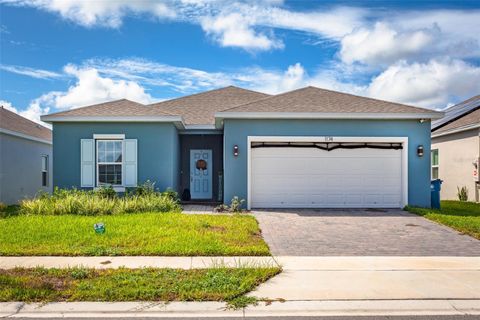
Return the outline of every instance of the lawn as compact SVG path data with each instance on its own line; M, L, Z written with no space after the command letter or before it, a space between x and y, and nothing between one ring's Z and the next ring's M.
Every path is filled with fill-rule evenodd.
M104 255L150 255L185 256L204 255L208 256L219 255L225 256L242 255L269 255L269 249L261 236L258 224L253 216L243 215L191 215L176 213L136 213L130 214L95 216L61 215L28 215L8 216L0 219L0 255L8 256L35 255L95 256ZM93 225L98 222L103 222L107 228L105 234L95 234Z
M480 239L480 204L471 202L449 201L441 201L441 210L428 209L413 207L406 207L407 211L423 216L428 219L445 225L461 232L469 235L478 239Z
M106 269L102 270L88 269L43 269L45 268L0 270L0 301L46 302L51 301L233 301L280 272L279 268L266 267L262 268L220 268L187 270L169 269Z

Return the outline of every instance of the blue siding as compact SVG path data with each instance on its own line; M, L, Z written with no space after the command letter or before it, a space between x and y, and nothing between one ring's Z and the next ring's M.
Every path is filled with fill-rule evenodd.
M174 125L170 123L53 123L53 160L54 168L53 185L62 188L80 187L80 139L92 139L94 134L124 134L129 139L137 139L138 147L137 157L138 161L138 183L142 183L148 179L156 182L157 187L163 190L169 187L177 189L178 183L179 150L178 133Z
M410 205L430 207L430 121L421 123L417 120L234 120L226 119L224 123L225 157L224 179L225 183L225 202L229 202L233 196L238 196L247 200L247 136L360 136L409 137L408 177L409 183L408 197ZM424 157L420 158L416 155L417 145L424 145ZM239 147L239 157L233 157L233 147L236 143Z

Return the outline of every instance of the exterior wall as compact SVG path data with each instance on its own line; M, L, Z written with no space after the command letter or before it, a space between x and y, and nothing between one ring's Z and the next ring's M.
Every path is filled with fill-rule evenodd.
M432 138L432 149L439 149L439 178L443 180L441 192L441 198L447 200L458 200L457 195L457 187L467 186L469 193L469 200L475 201L475 183L473 177L473 173L474 167L472 162L480 156L480 131L477 129L471 130L448 135Z
M35 196L38 191L42 190L48 192L52 192L52 173L53 169L52 158L52 145L47 144L5 134L0 132L0 201L7 204L13 204L25 198L30 198ZM47 154L49 165L48 171L49 175L47 183L48 187L42 187L42 156Z
M193 134L195 135L186 134L180 136L181 146L181 160L180 183L180 193L186 188L190 189L190 149L211 149L212 151L213 162L212 183L212 201L222 201L223 190L219 193L219 175L222 175L223 180L223 135L219 134Z
M247 136L344 136L373 137L377 136L392 137L408 137L409 142L408 175L408 200L410 205L425 207L430 207L430 121L421 123L417 120L254 120L224 119L224 130L225 166L224 170L225 190L225 201L227 204L234 195L247 200ZM421 158L417 156L416 150L418 145L423 145L425 155ZM231 151L234 145L239 145L239 157L234 157Z
M138 184L142 183L147 180L155 181L158 188L163 190L169 187L178 190L179 143L177 130L173 124L169 123L96 123L53 123L53 144L54 172L53 181L54 185L63 188L80 187L80 139L92 139L94 134L124 134L127 139L137 139L137 156Z

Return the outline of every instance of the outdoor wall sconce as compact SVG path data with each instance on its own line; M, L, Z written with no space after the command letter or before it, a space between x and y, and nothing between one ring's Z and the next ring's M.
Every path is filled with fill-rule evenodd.
M417 153L418 157L423 157L424 153L424 149L423 145L419 145L417 148Z
M236 158L237 157L239 153L239 149L238 145L234 145L233 150L233 154Z

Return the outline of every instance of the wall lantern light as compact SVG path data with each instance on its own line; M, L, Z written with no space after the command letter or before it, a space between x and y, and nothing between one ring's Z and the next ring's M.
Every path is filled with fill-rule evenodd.
M233 150L233 154L236 158L237 157L239 153L239 149L238 145L234 145Z
M417 153L418 157L423 157L424 153L424 149L423 145L419 145L417 148Z

